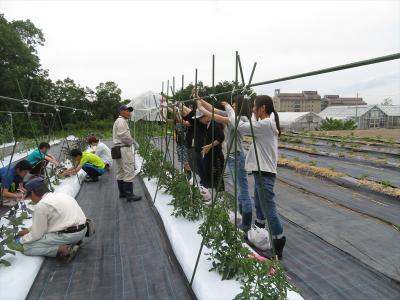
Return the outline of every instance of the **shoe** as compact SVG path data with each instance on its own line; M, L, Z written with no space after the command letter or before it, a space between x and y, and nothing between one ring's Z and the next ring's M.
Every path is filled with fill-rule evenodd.
M248 212L250 213L243 213L242 216L242 222L239 226L239 230L240 229L245 232L248 232L246 231L250 230L252 222L252 212Z
M125 190L126 194L126 198L127 202L134 202L139 201L143 198L140 196L138 196L133 193L133 182L124 182Z
M72 245L74 246L70 246L69 253L69 255L67 259L67 263L71 262L73 260L77 253L80 247L79 245Z
M255 220L255 225L260 228L265 228L265 223L262 223L257 220Z
M99 180L98 177L99 176L88 177L86 176L84 180L86 182L97 182Z
M274 249L275 247L275 252L278 257L279 260L281 260L283 256L283 250L286 242L286 238L284 235L282 238L278 239L273 239Z
M121 180L117 180L118 187L119 191L119 198L124 198L126 197L126 193L124 183L125 182Z

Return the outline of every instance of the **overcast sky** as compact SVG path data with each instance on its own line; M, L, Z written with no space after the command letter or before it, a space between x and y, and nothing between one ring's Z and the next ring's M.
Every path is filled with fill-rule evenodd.
M390 54L400 52L400 1L248 1L120 1L10 1L0 0L0 10L8 20L29 19L43 31L46 39L45 46L38 50L43 67L49 70L51 78L55 80L70 77L80 84L94 88L99 82L115 81L122 90L124 98L132 98L148 90L161 91L161 82L176 76L180 87L180 76L184 74L186 83L194 82L194 69L198 67L199 79L209 84L211 80L211 55L216 54L216 80L234 80L234 52L239 50L247 82L254 61L258 63L253 82L257 82ZM321 94L339 94L343 96L361 96L370 104L379 103L386 97L392 98L395 104L400 104L400 62L399 60L335 73L290 81L257 88L257 92L272 94L275 88L280 88L282 92L296 92L304 90L316 90Z

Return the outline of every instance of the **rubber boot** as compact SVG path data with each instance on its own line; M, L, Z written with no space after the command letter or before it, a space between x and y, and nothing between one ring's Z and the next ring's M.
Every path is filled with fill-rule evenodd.
M126 194L126 198L128 202L137 201L141 200L143 198L140 196L138 196L133 193L133 182L124 182L125 190Z
M126 197L126 193L124 183L122 180L117 180L119 192L119 198L124 198Z
M242 231L247 232L249 230L250 230L252 222L252 212L248 212L250 213L243 213L242 216L242 222L239 226L239 227Z
M273 239L273 242L276 254L277 255L279 260L281 260L283 256L283 249L285 245L286 241L286 237L284 235L282 238L278 239Z

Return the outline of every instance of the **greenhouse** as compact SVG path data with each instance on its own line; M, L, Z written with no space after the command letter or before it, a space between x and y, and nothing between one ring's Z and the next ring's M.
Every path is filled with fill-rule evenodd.
M341 119L349 119L354 120L357 124L358 129L381 128L400 128L400 106L398 105L383 106L383 105L365 105L361 106L332 106L328 107L319 114L320 117L324 119L326 118Z
M267 1L194 1L178 2L104 1L100 3L57 1L47 3L0 0L0 49L0 122L0 300L84 299L91 300L257 300L400 299L400 106L369 105L330 107L322 112L280 112L269 92L292 86L325 86L330 92L369 82L372 73L381 78L397 67L400 59L399 49L377 56L357 39L350 45L342 33L362 36L351 21L356 17L362 30L372 18L358 18L356 9L366 13L358 2L350 13L341 2L335 3L344 21L339 23L330 6L319 10L305 3L285 3L281 12ZM391 48L378 38L383 30L391 40L395 23L389 13L396 10L385 4L386 11L379 11L379 31L370 26L363 33L366 41L377 40L388 52ZM290 11L290 23L301 30L288 30L289 26L273 26ZM331 122L351 124L350 131L327 126ZM355 130L353 119L360 128L388 128L376 130ZM372 3L367 6L371 16L377 12ZM317 15L325 20L321 26L315 26ZM214 22L192 22L197 16ZM327 39L326 28L340 29L330 31ZM391 25L383 26L387 18Z
M280 125L284 130L299 131L309 131L318 129L323 119L318 114L311 112L279 112Z

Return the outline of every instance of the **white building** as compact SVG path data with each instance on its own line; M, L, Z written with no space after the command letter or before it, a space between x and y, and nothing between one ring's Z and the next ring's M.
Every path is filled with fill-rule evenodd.
M392 105L388 106L378 105L362 105L360 106L331 106L319 113L319 116L324 119L327 118L340 119L345 120L350 119L355 121L359 129L378 128L400 128L400 105Z
M312 112L278 112L279 116L280 125L283 130L303 131L304 130L314 130L318 129L323 119L317 114Z

